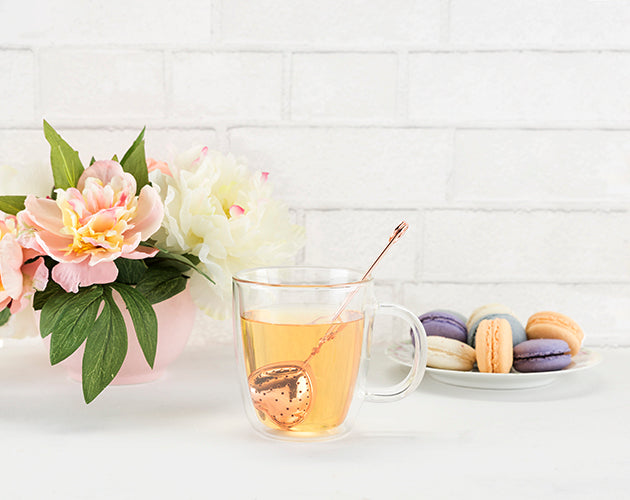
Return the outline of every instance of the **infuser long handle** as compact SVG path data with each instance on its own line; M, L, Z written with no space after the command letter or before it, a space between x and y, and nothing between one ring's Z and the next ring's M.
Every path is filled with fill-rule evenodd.
M370 275L372 271L392 245L396 242L405 234L408 229L408 224L403 220L395 229L388 243L379 255L372 264L363 277L362 280L364 280ZM344 307L348 305L345 302Z
M403 236L409 227L405 221L402 221L395 229L388 243L363 276L361 282L368 278L373 270L391 246ZM355 288L347 297L343 304L342 304L333 317L332 322L335 322L340 317L342 313L349 304L354 296L358 292L358 288Z
M336 312L331 321L333 324L329 329L319 340L317 346L315 346L308 357L304 362L305 365L318 353L322 345L330 340L332 340L338 331L338 325L334 325L358 291L356 286L348 295L345 300ZM394 230L387 244L360 280L363 281L369 277L372 271L392 245L400 239L406 232L409 226L405 221L402 221Z

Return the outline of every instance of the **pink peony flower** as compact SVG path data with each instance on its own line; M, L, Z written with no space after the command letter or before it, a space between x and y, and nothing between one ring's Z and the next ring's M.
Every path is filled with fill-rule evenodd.
M29 249L23 249L18 240L19 227L16 216L5 215L0 212L0 311L9 306L11 313L15 314L30 304L30 296L37 290L45 289L48 279L48 270L45 265L43 257L39 257L36 251Z
M158 170L167 175L172 176L172 174L167 163L162 161L156 160L152 158L147 158L147 167L149 173Z
M140 246L140 242L150 237L160 226L163 215L163 205L157 192L149 185L143 187L140 194L136 196L136 181L132 175L124 172L121 165L114 161L97 161L85 170L79 180L76 188L57 189L57 200L37 198L31 195L26 198L24 211L20 212L19 216L24 225L32 228L31 241L26 243L30 248L39 249L60 263L52 269L52 279L69 292L77 292L80 286L88 286L95 283L111 283L117 278L118 271L113 261L120 257L131 259L142 259L153 256L157 253L156 249Z

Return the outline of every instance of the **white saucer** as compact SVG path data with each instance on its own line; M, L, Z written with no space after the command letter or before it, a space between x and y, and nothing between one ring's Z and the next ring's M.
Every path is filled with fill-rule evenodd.
M556 371L524 373L513 371L507 374L489 373L482 373L475 370L471 371L461 371L447 370L427 367L426 372L433 378L443 383L463 387L485 389L505 390L533 388L547 385L568 374L591 368L598 364L602 359L601 354L589 349L582 349L572 360L571 364L562 370ZM405 366L411 366L413 355L413 347L410 342L399 342L389 346L386 351L389 358Z

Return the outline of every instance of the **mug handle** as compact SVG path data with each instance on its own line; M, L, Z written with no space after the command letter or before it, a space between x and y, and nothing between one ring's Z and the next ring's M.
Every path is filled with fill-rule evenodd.
M401 306L394 304L379 304L376 313L382 312L384 314L400 318L404 320L410 325L413 338L413 359L411 368L405 379L387 390L378 392L373 392L367 391L365 396L367 401L378 402L389 402L401 399L417 388L421 381L425 371L427 360L427 340L425 331L417 316L407 309Z

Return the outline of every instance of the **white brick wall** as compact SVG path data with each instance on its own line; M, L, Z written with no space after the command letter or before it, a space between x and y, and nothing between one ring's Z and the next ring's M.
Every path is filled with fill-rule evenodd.
M372 0L368 2L359 0L345 0L342 5L336 0L296 0L292 1L278 0L265 0L253 2L245 0L223 0L219 23L222 42L278 43L315 46L334 44L344 45L357 44L369 45L401 42L410 43L437 43L440 32L440 0Z
M404 208L444 202L451 159L452 132L445 130L400 129L389 128L304 127L269 127L265 128L235 128L228 131L232 151L248 157L252 166L269 168L272 173L271 179L277 179L276 192L293 206L303 208Z
M126 44L171 44L209 42L211 38L211 3L205 0L179 0L175 2L163 1L158 9L154 0L110 0L103 2L96 0L64 0L58 3L41 0L20 0L18 7L15 2L3 1L0 7L0 43L67 44L102 46Z
M630 4L622 0L546 0L511 1L493 0L451 0L451 40L457 44L496 45L502 47L511 47L545 45L560 48L568 46L615 46L628 44L627 26L630 21Z
M450 53L437 52L411 54L409 64L409 111L411 118L420 121L434 120L450 124L484 122L499 122L511 124L556 122L568 125L605 121L614 123L628 121L630 117L630 53L620 52L456 52Z
M79 50L48 49L40 51L39 68L40 83L39 92L42 108L51 122L66 119L77 119L86 122L91 116L96 124L105 122L116 123L125 118L158 118L164 116L165 100L164 89L163 54L157 51Z
M336 265L363 270L367 269L382 249L392 232L401 220L406 220L412 229L396 246L392 247L387 259L383 260L375 274L379 279L390 281L407 281L416 275L417 259L415 250L420 246L422 239L422 228L417 214L411 211L368 210L316 211L308 211L305 220L308 244L305 253L305 260L314 265Z
M0 55L0 71L2 75L0 79L0 109L3 124L20 125L27 124L34 119L35 105L34 99L35 95L35 65L32 52L27 50L1 50Z
M211 121L213 117L252 119L280 119L282 110L282 54L231 52L221 53L177 52L172 55L171 73L172 77L172 107L174 116L185 118L193 122L201 116L207 116Z
M491 200L507 202L517 200L527 202L544 203L550 201L587 201L591 202L611 200L624 201L630 199L630 133L625 131L563 130L463 130L457 132L455 141L455 162L452 186L454 200L481 202Z
M397 91L397 57L393 54L350 54L311 53L293 55L291 117L300 120L324 118L375 120L386 120L395 118Z
M630 214L626 211L594 211L504 210L427 210L424 215L424 238L421 280L455 282L557 282L578 283L627 281L630 271L630 234L623 229L630 228Z
M354 1L208 0L104 2L26 0L0 3L0 169L14 168L20 175L0 188L4 194L36 179L38 190L46 190L48 149L41 132L41 118L49 119L85 156L108 156L125 148L146 123L148 154L170 160L177 151L199 142L246 156L253 167L270 171L276 194L286 200L306 227L309 242L299 260L311 264L367 266L398 220L405 217L413 227L376 272L380 299L398 301L419 312L438 306L468 312L489 301L507 302L524 320L534 311L547 308L567 312L583 325L590 345L630 345L630 29L630 2L613 0L394 0ZM197 340L229 339L229 325L201 323Z

